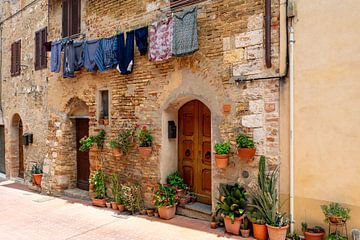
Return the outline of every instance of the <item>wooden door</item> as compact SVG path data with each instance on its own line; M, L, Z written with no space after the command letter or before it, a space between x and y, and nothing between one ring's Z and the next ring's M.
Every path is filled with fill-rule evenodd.
M77 188L89 191L89 178L90 172L89 155L89 151L85 152L79 151L80 145L79 141L82 138L89 135L89 119L76 119L76 138L77 160Z
M198 200L204 203L211 204L211 114L209 109L201 102L197 100L186 103L179 111L179 165L179 170L185 181L198 196Z
M24 162L23 145L23 127L21 119L19 120L18 129L18 143L19 161L19 175L17 175L21 178L24 178Z
M5 173L5 140L4 127L2 126L0 126L0 171L1 173Z

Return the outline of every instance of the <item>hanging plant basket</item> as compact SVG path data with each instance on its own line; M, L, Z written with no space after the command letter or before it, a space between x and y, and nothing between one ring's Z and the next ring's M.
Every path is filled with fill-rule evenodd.
M238 156L239 156L241 160L248 161L252 161L254 157L256 152L256 148L239 148L238 151Z
M228 154L215 154L215 159L217 168L221 168L222 169L227 167L228 166L229 158Z
M150 147L138 147L138 148L140 155L142 155L144 157L148 157L150 156L152 152L152 148Z

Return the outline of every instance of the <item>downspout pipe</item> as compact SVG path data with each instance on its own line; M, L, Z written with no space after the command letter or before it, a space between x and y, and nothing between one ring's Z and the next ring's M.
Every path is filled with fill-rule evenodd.
M265 0L265 59L267 69L272 67L271 58L271 16L271 0Z

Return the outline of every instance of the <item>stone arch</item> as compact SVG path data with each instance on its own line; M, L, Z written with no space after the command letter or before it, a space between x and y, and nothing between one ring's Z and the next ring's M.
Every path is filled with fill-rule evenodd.
M23 128L23 122L19 114L17 113L12 116L10 126L10 150L7 165L8 163L8 168L10 177L13 178L19 177L24 178L26 169L26 164L24 155L24 151L22 142Z
M88 117L89 115L89 108L85 101L84 101L77 97L72 97L67 103L64 108L64 112L70 117L72 116L77 117Z

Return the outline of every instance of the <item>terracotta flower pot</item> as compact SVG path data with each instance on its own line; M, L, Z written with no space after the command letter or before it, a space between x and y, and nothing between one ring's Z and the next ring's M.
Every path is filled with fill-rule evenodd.
M43 174L33 174L32 177L33 183L38 186L42 186L41 185Z
M154 212L154 216L157 217L159 217L159 213L158 212Z
M254 157L256 152L256 148L239 148L238 151L238 156L239 156L241 160L248 161L249 161L253 160L253 156Z
M103 119L103 125L109 125L109 119Z
M142 215L146 215L147 214L145 209L144 209L140 211L141 216Z
M106 202L106 206L107 208L111 208L111 202Z
M89 186L89 190L92 191L94 190L94 184L90 183Z
M120 212L124 212L125 210L125 205L121 204L116 204L119 211Z
M270 240L285 240L286 238L287 233L288 225L287 226L279 227L275 227L270 225L266 225L267 227Z
M160 206L158 210L160 218L167 220L172 219L175 215L176 210L176 206L162 206L161 208Z
M305 238L305 240L322 240L325 234L324 232L316 233L304 232Z
M153 215L154 217L154 210L152 209L147 209L146 211L148 216L152 217Z
M180 196L184 195L185 191L185 189L176 189L177 195Z
M210 225L211 229L216 229L217 227L217 222L210 222Z
M228 165L229 157L226 153L226 155L220 154L215 154L216 167L217 166L219 168L226 168Z
M138 148L140 155L144 156L142 157L147 157L151 155L152 149L151 147L138 147Z
M231 222L231 218L227 216L224 217L225 228L226 232L236 235L239 235L240 231L240 228L243 217L244 216L240 217L234 219L234 223Z
M267 240L268 238L268 233L267 228L265 224L257 224L253 223L253 234L255 239L260 240Z
M242 237L247 238L248 238L250 234L250 230L248 230L240 229L241 235Z
M122 155L122 151L118 148L113 148L112 150L114 158L115 157L121 157Z
M336 216L329 216L328 218L331 223L336 223L334 224L346 222L340 217Z
M113 210L117 210L118 208L116 202L112 202L111 205Z
M106 205L106 200L104 199L99 199L93 198L92 200L92 204L95 206L101 207L105 207Z

